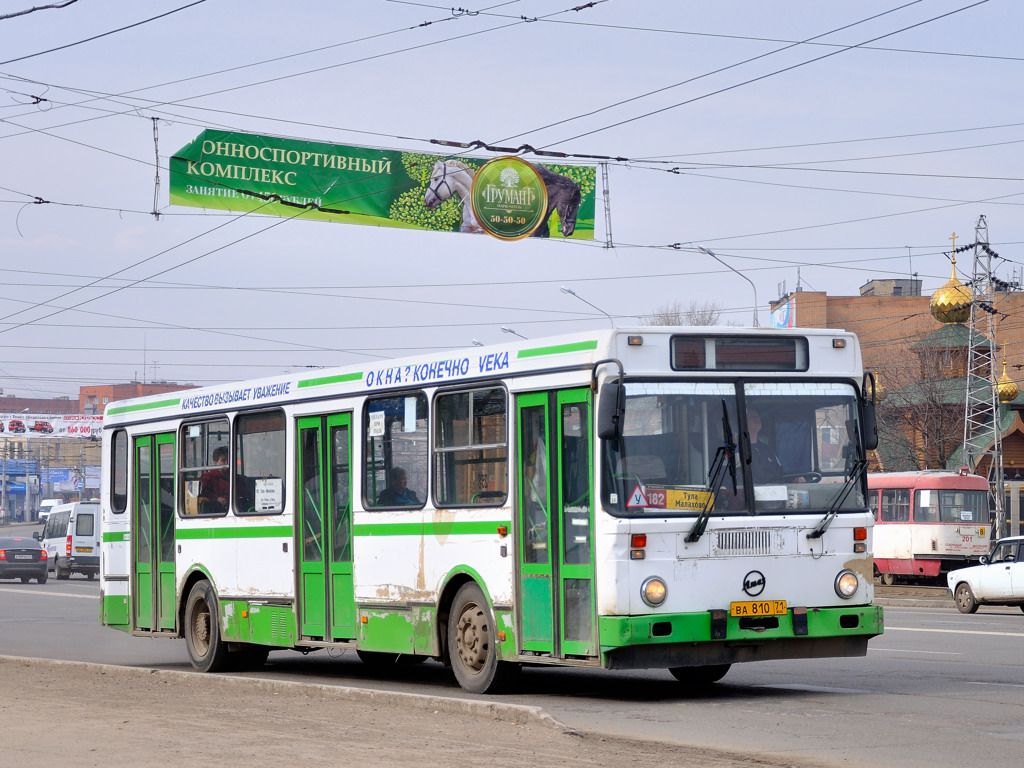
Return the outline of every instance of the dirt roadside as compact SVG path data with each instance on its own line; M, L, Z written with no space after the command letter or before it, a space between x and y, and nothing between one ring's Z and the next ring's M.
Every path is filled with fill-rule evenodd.
M130 768L187 764L265 766L460 766L468 764L519 765L541 768L630 764L650 766L704 766L708 768L795 767L808 765L668 744L614 739L568 730L537 708L504 704L499 700L483 702L301 683L0 656L0 749L4 765L26 768L69 764L79 768Z

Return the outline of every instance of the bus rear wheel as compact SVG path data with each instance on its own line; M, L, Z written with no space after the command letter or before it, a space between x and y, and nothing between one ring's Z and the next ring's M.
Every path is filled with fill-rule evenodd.
M731 664L723 664L698 667L678 667L670 668L669 672L679 681L695 689L705 688L721 680L731 668Z
M194 585L187 600L184 617L184 631L187 649L192 665L198 672L217 672L227 668L228 650L219 633L217 598L209 581L201 580Z
M497 652L494 620L482 591L477 584L470 582L460 587L453 602L447 629L448 652L454 674L461 687L472 693L497 693L507 689L515 680L519 671L519 664L499 661Z

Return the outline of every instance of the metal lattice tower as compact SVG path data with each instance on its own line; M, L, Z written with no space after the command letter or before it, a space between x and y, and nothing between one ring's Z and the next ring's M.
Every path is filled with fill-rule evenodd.
M993 278L991 251L988 247L988 229L985 216L980 214L975 232L973 267L971 286L972 296L969 326L966 400L964 428L964 462L971 472L975 472L982 458L989 454L988 480L996 514L996 536L1005 535L1003 460L1001 441L1000 406L996 384L998 380L996 339L995 286Z

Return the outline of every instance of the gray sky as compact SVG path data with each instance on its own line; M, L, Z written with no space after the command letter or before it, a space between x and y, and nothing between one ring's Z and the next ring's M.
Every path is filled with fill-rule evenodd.
M695 248L702 244L755 283L761 324L768 324L768 301L797 286L851 296L869 279L919 275L929 293L949 278L950 234L970 244L979 214L986 215L1000 278L1024 269L1024 47L1024 4L1016 0L887 2L707 2L609 0L573 10L573 3L534 0L467 6L465 14L437 4L374 0L298 3L80 0L66 7L0 19L0 367L0 388L19 396L76 395L79 384L163 380L206 384L465 346L510 341L502 325L530 338L609 326L629 324L665 304L713 301L723 309L723 322L750 324L755 292L745 280ZM509 144L627 158L608 167L613 247L608 250L599 176L596 241L498 241L493 238L215 213L168 206L167 158L207 127L419 152L438 151L429 138ZM154 219L154 118L159 118L160 220ZM48 2L0 0L0 17ZM970 277L970 254L963 254L961 280ZM563 284L602 311L558 290Z

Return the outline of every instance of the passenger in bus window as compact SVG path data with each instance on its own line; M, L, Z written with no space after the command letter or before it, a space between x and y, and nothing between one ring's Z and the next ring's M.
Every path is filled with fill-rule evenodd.
M228 463L229 453L227 446L220 446L214 450L212 458L215 468L208 471L200 477L200 497L206 500L206 505L202 512L211 513L221 513L226 512L228 504L229 490Z
M388 486L378 495L378 505L385 506L420 505L421 503L415 492L408 488L408 473L406 469L400 466L393 466L390 471L388 477Z
M761 440L762 422L759 412L753 408L747 408L747 424L750 449L750 461L754 484L781 482L785 473L782 465L775 451L768 443Z

